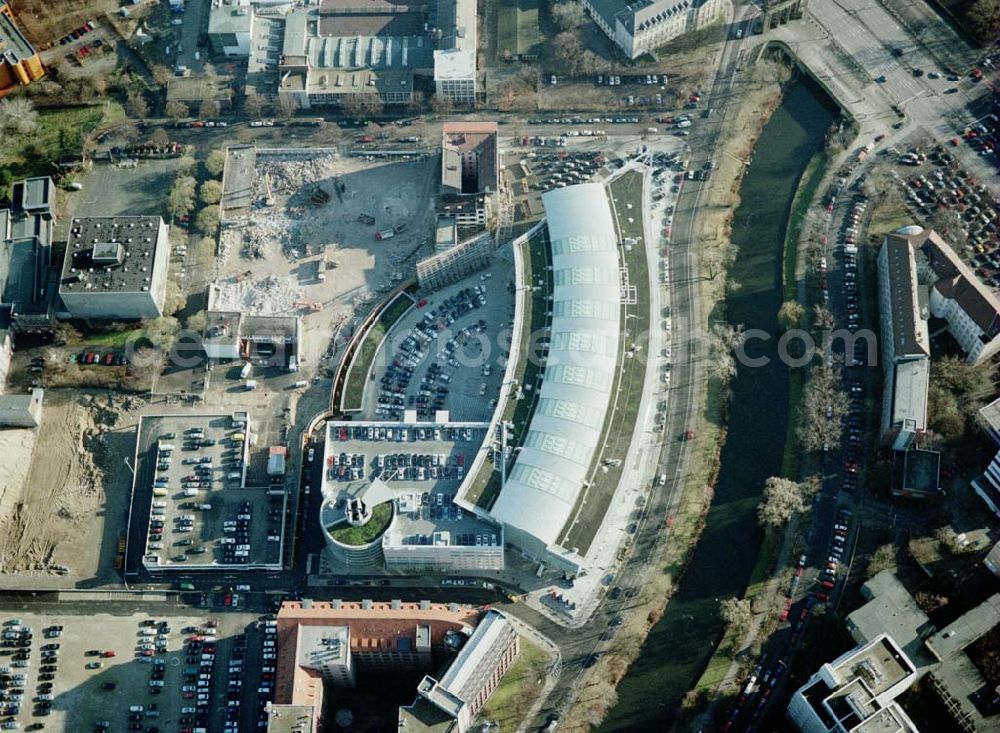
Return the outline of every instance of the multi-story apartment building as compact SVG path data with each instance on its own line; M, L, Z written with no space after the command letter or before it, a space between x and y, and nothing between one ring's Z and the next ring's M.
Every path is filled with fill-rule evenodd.
M891 235L886 238L878 257L878 299L880 319L880 347L884 384L880 434L885 444L891 444L898 449L905 449L926 428L930 346L927 325L927 308L921 297L914 251L903 236Z

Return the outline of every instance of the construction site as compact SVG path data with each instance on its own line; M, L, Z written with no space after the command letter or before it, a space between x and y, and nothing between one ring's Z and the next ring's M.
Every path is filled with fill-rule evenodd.
M332 357L331 338L381 296L413 274L415 261L432 253L428 243L434 228L437 158L417 158L393 162L340 157L333 148L269 149L245 145L229 147L223 183L222 220L216 282L210 305L214 309L273 315L297 313L303 317L304 358Z

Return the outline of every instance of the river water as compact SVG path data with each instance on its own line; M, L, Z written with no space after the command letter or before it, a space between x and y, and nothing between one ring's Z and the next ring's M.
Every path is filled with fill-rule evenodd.
M654 626L639 657L619 686L619 702L599 730L603 732L668 730L683 697L701 675L721 635L722 624L717 611L719 599L745 593L761 540L755 512L765 479L780 473L788 416L789 369L777 361L774 339L767 343L748 342L747 355L772 357L768 367L741 367L732 382L732 395L728 411L728 428L714 498L703 533L681 582L662 619ZM782 267L784 239L792 201L801 176L813 154L821 149L826 131L839 113L813 83L803 80L791 85L782 104L763 129L756 146L754 160L741 186L741 203L735 213L732 240L740 249L730 275L743 286L726 299L726 316L731 323L776 333L777 313L782 301Z

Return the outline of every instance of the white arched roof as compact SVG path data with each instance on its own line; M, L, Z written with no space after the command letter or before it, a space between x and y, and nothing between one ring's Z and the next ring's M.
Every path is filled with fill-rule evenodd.
M620 274L615 225L603 184L589 183L554 190L542 195L551 245L554 283L550 345L538 403L515 463L491 511L495 519L530 534L546 545L554 544L574 509L597 448L611 400L620 338Z

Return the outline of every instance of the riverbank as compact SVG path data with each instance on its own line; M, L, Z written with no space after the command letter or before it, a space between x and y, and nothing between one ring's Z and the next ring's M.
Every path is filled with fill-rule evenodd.
M747 343L747 355L767 357L768 365L752 369L741 365L732 383L728 425L718 464L718 477L700 537L660 622L651 628L641 653L618 688L620 702L600 730L668 729L677 722L682 704L693 710L703 707L697 694L685 695L706 670L722 631L718 600L728 596L742 596L752 575L762 538L757 526L755 509L765 478L781 473L788 420L789 369L777 357L775 340ZM727 321L777 335L777 313L783 296L784 244L792 202L807 163L822 143L833 113L805 82L792 85L783 104L777 79L768 96L766 85L754 91L768 114L747 115L747 101L740 105L744 124L736 128L740 148L725 142L718 146L729 159L739 149L743 160L754 154L754 162L745 179L723 178L734 185L731 200L740 204L725 211L738 253L730 274L740 287L728 287L724 307L716 307L713 322L724 309Z
M712 716L717 703L738 692L744 668L752 665L757 653L758 639L768 636L780 611L774 606L778 598L776 594L784 573L777 570L789 552L797 531L798 521L794 518L785 532L765 532L744 597L751 602L755 615L754 623L736 639L727 631L690 695L707 705L706 710L699 716L696 728L712 725ZM810 207L817 205L817 194L830 169L831 158L824 149L814 154L802 175L792 204L783 249L783 300L798 300L807 308L803 278L799 274L804 251L800 245ZM789 374L788 407L789 413L782 460L781 476L795 480L799 478L801 456L796 435L799 422L800 403L805 380L802 370L791 370Z
M692 555L714 497L714 488L720 465L720 454L725 441L730 388L715 378L698 385L703 395L696 401L704 405L689 424L695 435L682 491L674 513L665 519L671 530L640 578L629 578L629 584L640 591L619 632L615 651L605 655L591 671L587 687L581 693L578 704L563 718L560 730L585 732L601 722L617 699L615 688L639 656L649 631L660 621ZM724 122L713 176L702 196L701 216L696 223L693 239L702 257L729 245L733 213L739 204L739 189L758 134L782 100L782 86L791 74L766 61L763 74L739 89L740 101L729 106ZM720 271L717 277L698 279L698 296L702 304L702 322L695 325L698 331L707 333L710 324L722 318L727 287L726 272Z

